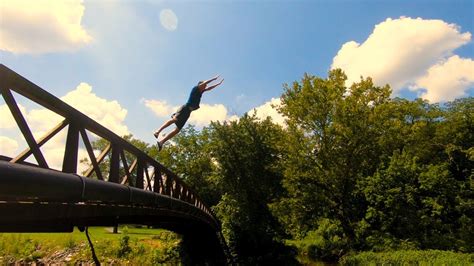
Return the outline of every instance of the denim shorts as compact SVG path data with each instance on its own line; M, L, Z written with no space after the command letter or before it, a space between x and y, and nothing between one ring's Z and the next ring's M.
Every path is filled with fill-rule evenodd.
M177 127L180 131L185 124L190 116L191 111L193 111L186 105L184 105L180 107L171 117L177 120L175 123Z

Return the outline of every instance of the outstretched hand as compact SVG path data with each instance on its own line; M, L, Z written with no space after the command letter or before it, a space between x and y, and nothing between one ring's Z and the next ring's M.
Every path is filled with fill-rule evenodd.
M223 83L224 79L221 79L223 80L219 80L221 81L205 89L205 91L207 91L211 90L220 85Z

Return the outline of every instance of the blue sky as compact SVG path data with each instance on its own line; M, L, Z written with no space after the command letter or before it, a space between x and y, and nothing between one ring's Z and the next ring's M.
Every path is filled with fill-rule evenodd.
M221 120L240 115L254 108L262 106L282 94L282 83L290 83L301 78L304 73L325 77L331 67L344 66L349 76L375 76L375 82L395 84L394 95L410 98L423 97L437 102L474 95L474 45L471 35L474 31L474 1L368 1L215 1L153 1L71 0L67 6L64 1L37 0L34 5L25 0L14 1L0 0L0 41L0 62L58 97L65 97L82 85L83 96L92 94L108 106L102 111L112 113L126 110L126 114L110 120L127 128L116 133L128 132L149 143L153 142L152 131L168 118L174 109L185 102L192 87L197 81L218 74L225 78L224 85L204 95L202 103L206 105L190 123L201 127L214 118ZM159 14L166 9L176 16L176 21L168 16L168 24L162 24ZM3 136L16 140L7 126L0 127ZM35 9L46 18L36 21L30 16ZM457 81L455 90L445 86ZM52 18L62 18L53 23L47 23ZM104 114L96 119L103 123ZM441 80L439 73L448 74Z

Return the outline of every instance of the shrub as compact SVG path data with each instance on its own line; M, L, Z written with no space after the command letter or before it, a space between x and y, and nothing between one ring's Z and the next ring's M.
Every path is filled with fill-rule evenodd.
M120 240L120 245L117 253L117 257L121 258L127 256L132 250L129 244L130 237L128 235L124 235Z
M69 235L67 239L65 244L66 248L70 249L74 249L77 245L77 244L74 238L70 235Z
M314 231L310 231L302 240L290 241L289 244L296 246L303 255L306 255L313 260L336 261L346 252L348 245L347 239L346 239L338 222L327 219L322 219L319 223L318 229Z
M163 247L165 248L155 250L152 255L152 263L156 265L157 264L167 263L172 264L180 264L181 261L180 256L179 248L175 247Z

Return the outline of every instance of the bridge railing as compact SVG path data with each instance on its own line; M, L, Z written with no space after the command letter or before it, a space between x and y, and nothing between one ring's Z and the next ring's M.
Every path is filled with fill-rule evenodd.
M177 199L191 204L213 217L210 210L192 189L185 184L178 176L145 153L111 131L75 109L33 83L29 81L2 64L0 64L0 90L4 100L10 111L28 146L25 150L13 158L0 155L0 160L6 160L12 163L33 165L24 160L33 155L39 168L51 169L40 148L65 128L68 127L62 164L62 173L77 173L78 169L79 142L81 138L87 152L91 166L82 175L88 177L94 176L100 180L116 183L151 191ZM36 140L25 118L22 114L13 95L13 91L63 117L62 121L43 136ZM92 145L88 136L87 131L91 132L110 143L96 158ZM104 161L108 161L108 167L104 167Z

